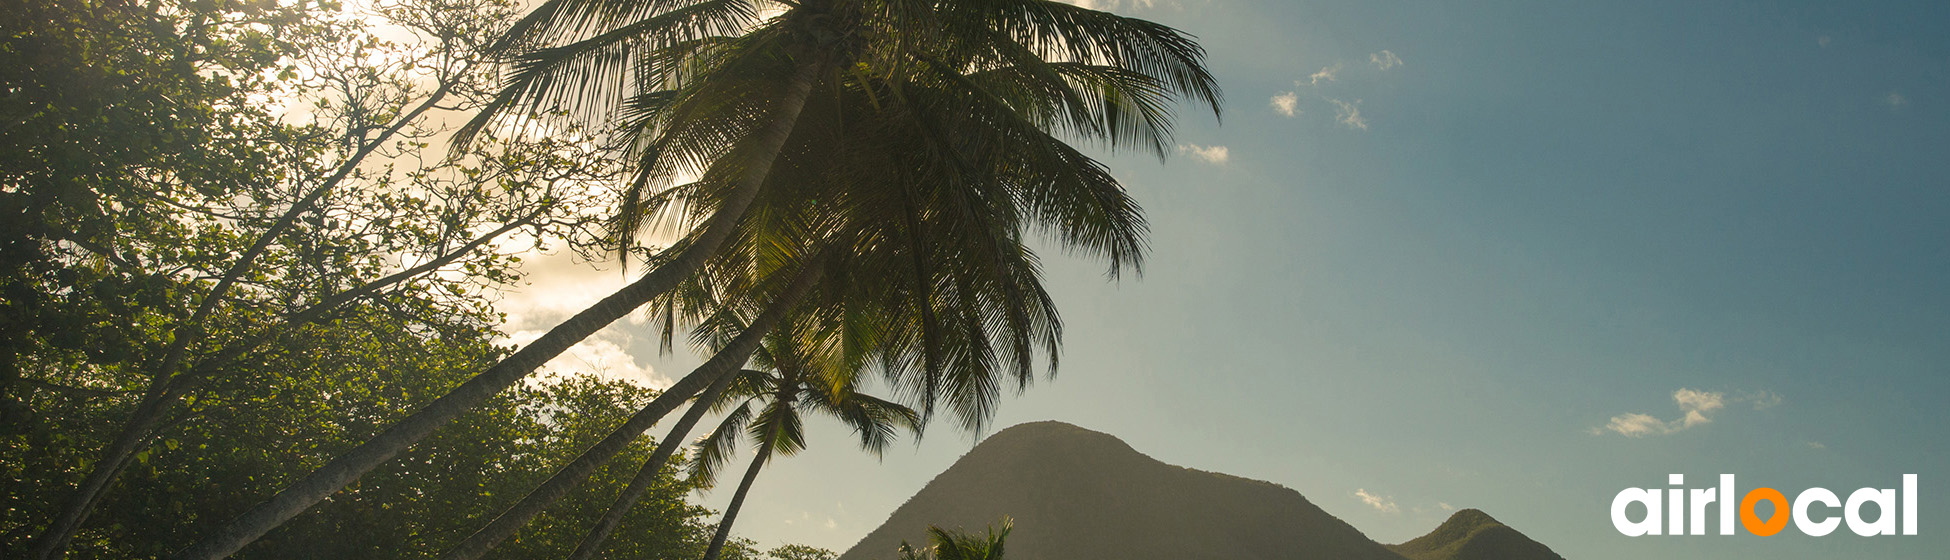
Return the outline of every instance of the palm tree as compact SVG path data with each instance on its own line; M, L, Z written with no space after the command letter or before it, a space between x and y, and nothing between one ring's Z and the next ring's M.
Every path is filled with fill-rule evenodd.
M962 532L945 530L937 526L930 526L927 531L932 545L918 551L904 541L899 547L900 560L1002 560L1006 538L1012 530L1012 521L1004 517L1000 530L990 527L985 536L979 537Z
M1009 205L967 201L928 184L878 179L902 174L855 172L859 157L831 150L789 150L774 173L775 180L793 182L805 196L828 202L808 208L785 208L764 199L755 204L748 234L772 240L754 243L755 252L722 255L696 277L652 306L663 318L666 337L703 315L724 318L717 292L741 285L742 275L781 255L766 257L765 251L814 229L806 224L838 222L824 230L846 260L826 271L828 281L845 291L829 294L820 312L845 317L854 362L877 361L883 373L931 408L935 397L946 397L967 425L979 425L994 407L1000 387L996 376L1007 373L1024 387L1034 374L1030 359L1038 346L1054 359L1061 326L1052 301L1041 285L1036 262L1021 236L1024 220ZM448 559L477 558L566 493L656 420L641 413L448 553ZM1105 193L1066 210L1071 224L1142 223L1128 214L1135 208L1112 183ZM694 406L670 432L608 517L619 518L701 416L704 408ZM721 340L751 334L750 328L706 320L698 333ZM991 173L994 182L980 188L999 193L1022 183L1021 174ZM840 128L840 133L889 145L920 141L896 135L886 138ZM867 164L934 173L924 161L886 163L873 158ZM719 384L698 400L712 403ZM868 154L899 153L891 149L865 150ZM1125 234L1134 237L1142 230L1133 226ZM935 225L924 230L912 226L925 222ZM606 532L614 525L599 525L595 532ZM854 188L828 187L843 181ZM874 120L854 119L871 128ZM813 144L834 144L816 137Z
M990 330L1056 331L1049 319L1007 305L1047 303L1047 295L1022 289L1023 277L951 277L941 272L976 268L1034 274L1035 255L1008 241L1033 224L1072 250L1109 258L1113 272L1142 258L1142 219L1105 168L1056 137L1061 134L1109 146L1146 148L1163 157L1169 144L1173 98L1184 97L1218 108L1218 91L1195 40L1167 26L1042 0L634 0L550 0L514 26L502 46L519 55L516 71L492 110L466 130L480 130L497 115L564 106L574 114L627 120L640 173L616 222L619 240L660 219L703 224L656 259L646 276L566 322L481 375L241 516L185 553L186 558L217 558L230 553L329 495L583 338L677 285L720 255L752 250L749 234L733 240L759 198L771 209L849 206L850 215L901 218L869 229L882 237L854 237L856 243L890 243L897 236L927 249L903 255L894 250L867 257L877 272L907 266L915 283L879 293L910 313L886 339L881 369L929 413L944 394L965 426L980 428L1005 369L1025 383L1034 340L1021 336L997 348L988 340ZM853 180L808 185L784 183L773 177L794 137L812 137L801 122L817 116L829 132L851 129L844 110L862 98L885 115L860 124L893 127L877 139L828 147L855 153L848 167L799 166L853 174ZM686 376L638 415L653 423L745 359L734 351L712 369ZM700 173L706 179L666 189L658 182L682 170ZM880 166L867 166L875 144L896 146ZM859 185L890 185L922 187L867 192ZM964 308L943 316L937 306Z
M698 444L690 468L690 481L702 487L711 486L743 430L755 441L756 451L717 528L703 560L715 560L724 547L731 528L761 468L775 455L792 455L805 446L801 411L822 412L853 427L863 448L877 455L891 442L900 428L919 432L920 415L904 406L859 393L854 389L859 377L828 344L827 352L806 352L804 347L834 340L831 336L801 340L784 331L777 331L754 357L757 364L777 372L745 370L736 389L718 407L729 409L718 428ZM587 557L598 551L608 531L592 531L578 548L576 558ZM623 509L614 513L627 513L628 504L619 502Z
M702 392L667 389L596 444L587 449L514 504L444 554L447 559L476 559L518 530L550 504L563 497L667 413L696 393L697 402L646 463L660 465L667 461L676 446L708 407L732 384L740 367L757 350L764 336L778 327L783 319L797 310L820 307L806 300L818 300L828 289L825 276L838 269L829 251L787 251L749 263L757 282L741 276L716 295L722 303L707 322L717 336L714 346L720 349L685 378L710 384ZM641 473L631 486L639 489L649 483ZM777 249L784 240L773 240L762 245ZM790 279L790 284L779 289L780 278Z
M995 341L1019 341L1025 357L1033 340L1046 340L1048 353L1054 356L1059 321L1036 272L1026 260L972 261L980 266L1002 266L1003 270L976 269L954 261L931 267L936 277L913 279L910 263L939 258L940 250L902 238L880 240L859 236L885 233L862 225L881 217L842 214L830 208L777 208L760 203L751 220L754 252L723 254L691 280L652 305L663 312L666 336L679 330L676 324L696 325L692 337L707 346L722 348L700 371L726 372L726 355L742 361L750 349L732 350L726 342L747 339L771 326L738 319L763 297L751 295L750 270L772 270L804 253L779 250L809 231L826 231L827 246L849 249L822 253L834 256L823 273L822 290L800 304L804 313L832 325L822 332L838 333L839 356L848 380L874 360L895 365L882 370L900 372L898 364L922 361L917 343L919 330L935 331L948 345L935 348L945 355L978 357L982 359L943 360L956 379L983 377L983 372L969 370L990 365ZM505 511L445 554L452 560L478 558L578 484L657 420L650 412L672 396L667 392ZM653 454L607 516L612 524L628 509L708 407L694 404ZM1014 316L1033 318L991 326L979 321L919 322L915 308L938 308L953 316L968 318ZM950 386L957 401L994 403L997 384L965 383ZM931 292L910 287L945 283L963 277L962 297L929 299ZM712 403L729 383L729 375L693 373L718 380L696 401ZM1019 254L1027 254L1018 237L997 242L1016 246ZM1019 374L1025 383L1031 373L1026 359ZM787 164L781 177L805 171ZM1020 302L1010 294L1034 294ZM597 533L614 527L600 524Z

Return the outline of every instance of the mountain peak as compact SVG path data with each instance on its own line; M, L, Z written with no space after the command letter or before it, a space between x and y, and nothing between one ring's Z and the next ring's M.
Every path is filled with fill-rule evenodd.
M1429 534L1399 545L1389 545L1390 549L1412 560L1562 560L1561 556L1480 510L1463 508Z
M1024 559L1213 560L1403 560L1398 556L1287 488L1266 482L1169 465L1142 454L1114 436L1059 422L1037 422L1014 426L991 435L894 512L886 522L845 553L840 560L888 560L901 542L919 543L928 525L978 532L1008 516L1016 523L1009 542L1010 556Z
M1080 442L1087 441L1102 444L1113 443L1118 446L1129 447L1122 440L1109 434L1095 431L1061 421L1045 420L1014 425L995 433L984 439L983 443L1023 441L1056 442Z
M1010 558L1026 560L1563 560L1550 550L1475 508L1458 511L1431 534L1401 545L1383 546L1316 506L1294 490L1273 483L1165 464L1140 452L1114 436L1062 422L1046 421L1015 425L990 435L893 512L887 521L841 555L839 560L890 560L902 542L922 544L927 526L978 533L1008 517L1015 522L1008 545Z
M1499 525L1503 524L1481 510L1472 508L1467 508L1456 511L1435 531L1440 532L1446 529L1468 531L1492 525Z

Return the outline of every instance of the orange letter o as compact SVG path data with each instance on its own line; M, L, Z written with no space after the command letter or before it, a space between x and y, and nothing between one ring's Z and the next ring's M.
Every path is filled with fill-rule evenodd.
M1750 533L1760 536L1770 536L1776 534L1785 528L1789 520L1789 503L1783 494L1775 489L1762 487L1747 493L1741 502L1739 511L1741 523ZM1772 516L1765 524L1759 520L1753 506L1762 499L1772 501L1775 506Z

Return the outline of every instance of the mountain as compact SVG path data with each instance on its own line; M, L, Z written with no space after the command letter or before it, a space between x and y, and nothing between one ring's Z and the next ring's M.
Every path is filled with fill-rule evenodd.
M1401 556L1324 511L1293 490L1271 483L1169 465L1141 454L1117 438L1059 422L1038 422L1011 427L987 438L890 515L890 519L840 556L840 560L891 560L900 542L924 543L923 532L929 524L978 532L1008 515L1016 524L1007 544L1009 560L1405 560Z
M1402 544L1387 547L1411 560L1563 560L1563 558L1544 545L1503 524L1481 511L1473 509L1464 509L1456 513L1431 533Z

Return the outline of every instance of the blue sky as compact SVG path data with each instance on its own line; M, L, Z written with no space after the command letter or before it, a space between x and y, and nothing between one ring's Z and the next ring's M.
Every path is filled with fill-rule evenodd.
M1933 490L1950 466L1950 374L1950 15L1935 3L1497 2L1098 0L1115 11L1168 23L1201 37L1228 97L1224 123L1188 112L1177 140L1186 148L1166 163L1138 155L1106 155L1153 221L1153 251L1143 278L1106 283L1100 265L1049 254L1049 282L1065 314L1067 339L1061 374L1002 405L996 426L1053 418L1114 434L1161 461L1283 483L1382 542L1401 542L1435 527L1453 507L1479 507L1572 558L1723 557L1941 557L1950 503ZM1895 488L1904 472L1921 474L1922 536L1863 538L1842 531L1830 537L1622 537L1609 525L1610 498L1624 487L1663 487L1669 472L1703 485L1719 473L1738 473L1743 488ZM844 550L974 443L945 425L877 460L855 451L842 428L815 427L809 452L779 461L761 477L738 528L763 544L798 542ZM669 375L696 361L656 357L647 337L621 334L612 350L626 368ZM704 497L720 507L729 488Z

